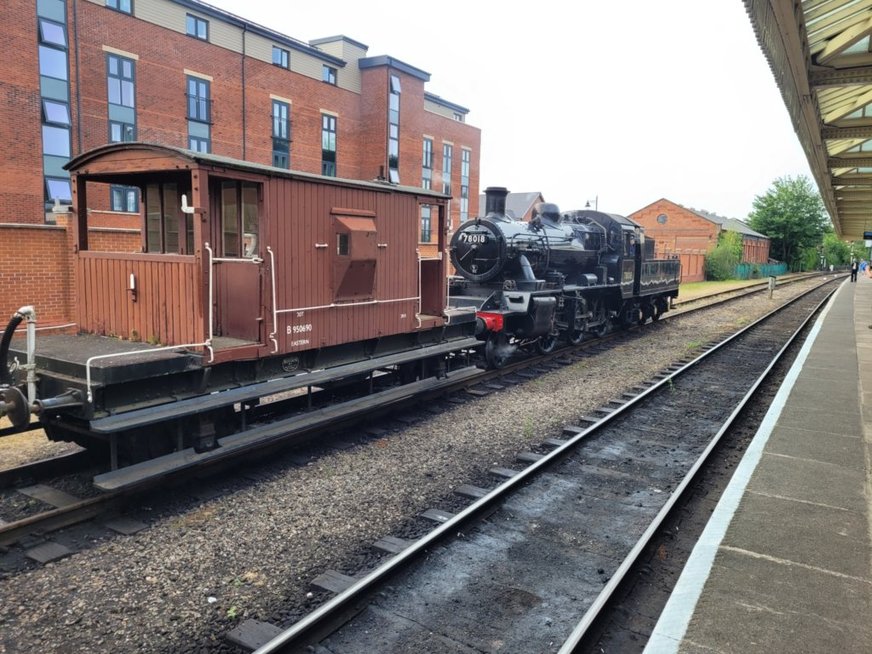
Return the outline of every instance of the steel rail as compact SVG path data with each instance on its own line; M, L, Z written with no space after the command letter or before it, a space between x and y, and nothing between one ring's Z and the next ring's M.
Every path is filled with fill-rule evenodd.
M560 649L558 654L571 654L584 638L588 630L592 626L627 574L636 563L653 537L691 484L725 434L732 426L739 414L754 397L775 366L813 318L816 318L823 305L831 299L835 289L820 302L789 338L785 344L774 356L768 365L744 396L700 455L613 575ZM731 340L735 336L715 347L703 356L708 356ZM760 320L750 325L746 329L755 326ZM742 330L737 336L747 330ZM795 299L802 299L803 295Z
M628 411L645 398L671 383L674 379L744 334L820 288L822 284L792 299L744 327L656 382L607 415L586 427L544 456L502 483L362 578L326 602L299 621L256 650L252 654L272 654L303 645L303 640L318 631L324 630L326 624L353 606L365 595L403 569L414 559L425 553L431 546L453 534L477 517L484 514L535 475L561 458L589 436ZM617 584L610 581L607 586L612 593ZM738 413L741 407L730 414L730 423ZM718 441L727 428L722 428L716 437ZM701 463L694 464L694 471L698 470ZM706 451L710 451L715 445L710 445ZM767 368L767 375L774 363ZM760 385L758 380L753 389ZM747 400L743 398L742 407Z

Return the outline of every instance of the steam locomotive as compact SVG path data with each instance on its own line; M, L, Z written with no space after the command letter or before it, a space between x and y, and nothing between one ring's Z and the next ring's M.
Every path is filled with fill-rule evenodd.
M646 238L640 226L624 217L585 209L561 213L555 204L539 203L530 222L514 220L506 214L507 188L493 187L486 189L486 216L463 223L451 238L450 256L457 273L450 283L450 304L455 307L476 306L478 337L485 342L484 357L487 367L500 368L520 349L535 349L542 353L552 352L561 339L576 345L588 336L602 336L611 329L658 320L678 294L680 262L674 259L654 259L654 239Z

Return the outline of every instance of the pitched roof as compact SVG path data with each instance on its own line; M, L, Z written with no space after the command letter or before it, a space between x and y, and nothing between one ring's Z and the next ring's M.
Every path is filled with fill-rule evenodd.
M686 209L699 216L716 224L720 225L722 229L729 231L734 231L749 236L759 238L768 239L769 237L752 229L744 222L738 219L724 217L710 212L684 207Z
M536 203L545 201L542 192L529 192L509 193L506 198L506 214L511 217L520 220L529 212ZM485 194L480 194L479 199L480 212L486 207L486 198Z

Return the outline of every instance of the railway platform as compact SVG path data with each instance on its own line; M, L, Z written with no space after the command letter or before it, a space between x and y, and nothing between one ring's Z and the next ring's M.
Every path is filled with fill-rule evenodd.
M870 515L872 508L872 279L861 277L857 283L843 282L816 323L692 553L646 647L644 654L764 652L768 653L872 652L872 551Z

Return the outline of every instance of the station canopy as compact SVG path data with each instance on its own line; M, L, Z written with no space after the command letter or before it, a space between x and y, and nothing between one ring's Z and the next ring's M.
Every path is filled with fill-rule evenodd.
M865 232L872 232L872 0L743 0L761 47L769 62L837 234L845 240L861 240Z

